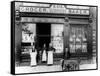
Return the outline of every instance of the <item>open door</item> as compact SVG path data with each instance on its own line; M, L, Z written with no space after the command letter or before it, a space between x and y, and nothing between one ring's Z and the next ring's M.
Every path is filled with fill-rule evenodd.
M36 27L37 41L37 46L40 48L42 48L45 43L47 48L48 47L50 42L50 40L51 28L50 23L38 23L37 22Z

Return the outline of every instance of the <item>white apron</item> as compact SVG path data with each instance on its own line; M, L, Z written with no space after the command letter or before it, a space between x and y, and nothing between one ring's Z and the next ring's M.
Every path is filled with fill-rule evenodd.
M46 55L46 50L44 50L42 56L42 61L46 61L47 60Z
M31 57L31 66L37 65L36 58L37 52L35 51L36 52L32 52L30 53Z
M53 64L53 51L48 51L48 59L47 64Z

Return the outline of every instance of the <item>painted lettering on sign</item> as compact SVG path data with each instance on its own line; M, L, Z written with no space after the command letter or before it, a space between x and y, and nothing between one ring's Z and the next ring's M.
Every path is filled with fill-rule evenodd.
M75 9L69 9L69 13L72 14L78 14L89 15L89 10L85 10Z
M58 8L59 9L60 8L65 9L65 6L63 5L52 5L51 8Z
M54 13L65 14L69 12L67 8L66 10L64 9L58 9L48 8L44 8L32 7L20 7L20 12L32 12L45 13Z
M41 13L50 13L63 14L78 14L85 15L89 15L89 10L87 9L68 9L63 7L65 6L58 6L54 5L56 6L51 6L51 8L47 8L33 7L20 7L20 12L28 12ZM58 7L59 7L59 8L58 9ZM63 8L63 9L62 10L62 8Z

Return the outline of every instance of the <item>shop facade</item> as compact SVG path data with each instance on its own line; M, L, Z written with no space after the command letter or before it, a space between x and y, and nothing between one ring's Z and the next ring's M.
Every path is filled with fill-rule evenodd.
M44 44L46 44L46 47L49 47L49 43L52 43L54 48L57 50L54 53L54 59L58 59L61 58L66 59L68 58L68 54L66 53L70 52L70 58L80 58L78 57L90 59L92 58L93 49L93 45L95 47L93 44L93 21L91 17L91 8L93 7L85 6L74 5L58 4L40 3L34 3L16 2L15 5L15 20L15 48L16 58L15 60L19 62L20 60L20 62L24 61L25 62L30 61L29 51L31 47L32 46L30 46L32 42L35 43L37 51L38 51L39 59L38 63L41 59L41 52L39 49L43 47Z

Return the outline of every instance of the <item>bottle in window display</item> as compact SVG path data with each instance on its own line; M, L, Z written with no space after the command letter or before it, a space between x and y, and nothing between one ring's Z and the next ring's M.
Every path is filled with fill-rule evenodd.
M88 39L86 39L86 35L84 33L82 40L83 38L83 42L84 42Z
M81 42L80 34L80 30L77 30L76 37L76 42Z
M84 43L87 39L86 38L86 33L84 29L82 31L82 39Z
M82 47L82 52L87 52L87 44L83 44Z
M76 44L76 53L81 53L81 44Z
M74 44L70 44L70 51L71 53L75 53L75 45Z

